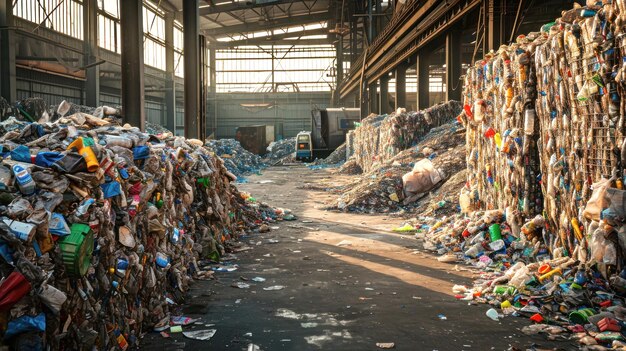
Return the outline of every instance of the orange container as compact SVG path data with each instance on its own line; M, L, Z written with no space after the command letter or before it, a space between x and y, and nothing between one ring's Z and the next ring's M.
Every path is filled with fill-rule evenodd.
M82 137L79 137L67 147L68 150L75 149L80 153L85 160L87 164L87 168L89 172L96 172L100 166L97 158L93 150L90 146L85 146Z

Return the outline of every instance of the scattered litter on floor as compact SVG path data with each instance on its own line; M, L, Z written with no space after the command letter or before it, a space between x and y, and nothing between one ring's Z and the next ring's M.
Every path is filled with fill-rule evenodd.
M209 340L216 334L217 330L215 329L206 329L206 330L184 331L183 334L186 337L191 339L205 341Z
M250 284L245 283L241 282L236 282L230 285L233 286L231 287L242 289L246 289L250 288Z
M352 244L352 242L348 240L344 240L336 244L336 246L351 246Z
M276 285L272 286L263 288L263 290L268 291L272 291L281 290L285 288L285 286L279 285Z
M376 346L381 349L390 349L395 348L395 343L391 342L387 342L383 343L376 343Z

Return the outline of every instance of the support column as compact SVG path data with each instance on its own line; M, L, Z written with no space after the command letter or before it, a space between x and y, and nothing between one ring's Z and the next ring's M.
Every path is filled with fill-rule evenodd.
M401 108L406 108L406 74L407 66L404 62L396 68L396 90L395 107L396 109Z
M484 4L486 7L486 15L487 29L486 36L487 50L497 50L502 43L501 37L502 33L502 16L501 7L503 4L501 0L485 0Z
M337 58L336 63L336 89L338 92L340 88L343 81L344 71L343 67L344 65L343 42L343 36L344 35L340 34L338 39L338 43L336 45L336 54Z
M165 97L165 104L166 112L165 121L166 128L175 134L176 130L176 104L175 81L174 28L174 21L175 17L174 13L167 13L165 17L165 43L166 65Z
M374 83L369 84L368 94L369 102L369 112L372 113L378 113L379 111L378 103L377 90L377 81L372 82Z
M198 35L199 51L199 66L200 70L199 79L199 112L199 120L198 124L199 128L199 139L204 141L206 139L207 127L207 115L208 79L209 74L208 71L208 53L206 37L203 35Z
M417 79L418 83L417 110L421 110L429 107L429 93L429 55L425 49L418 53L416 66L417 68Z
M462 73L461 58L461 35L462 27L459 22L450 29L446 36L446 46L445 50L446 54L446 100L461 100L462 86L460 79Z
M361 118L366 118L369 114L368 93L367 84L366 80L359 84L361 84L360 88L360 92L358 96Z
M200 138L199 125L199 61L198 35L199 29L198 25L199 17L198 0L183 0L183 18L184 40L184 133L186 138Z
M379 110L380 114L385 114L390 112L389 109L389 94L388 96L389 89L388 91L389 76L388 74L384 74L380 79L380 83Z
M13 104L17 100L16 85L16 73L15 50L14 18L12 8L12 0L0 0L0 94L9 104Z
M125 0L120 2L121 44L122 97L123 117L124 122L128 123L145 131L144 74L143 26L143 4L141 0Z
M97 34L98 36L97 0L83 0L83 23L84 53L85 81L85 105L95 107L100 105L99 99L100 95L100 77L99 64L97 63L98 51Z

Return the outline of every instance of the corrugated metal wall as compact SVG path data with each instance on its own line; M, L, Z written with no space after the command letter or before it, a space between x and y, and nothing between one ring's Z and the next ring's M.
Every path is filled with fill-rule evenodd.
M316 107L325 108L329 106L331 97L330 92L310 93L240 93L218 94L216 100L216 107L209 103L210 107L216 109L217 115L217 138L234 138L237 127L255 125L271 125L275 127L276 138L294 137L299 132L305 130L311 130L311 110ZM209 116L213 115L213 111L209 111ZM210 120L208 125L214 125Z

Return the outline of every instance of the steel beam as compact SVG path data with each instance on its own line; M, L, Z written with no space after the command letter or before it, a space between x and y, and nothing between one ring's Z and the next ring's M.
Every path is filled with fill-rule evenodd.
M301 25L326 21L333 15L327 11L324 12L280 18L266 21L261 21L254 23L249 23L210 29L203 29L204 34L212 36L223 36L227 34L256 32L259 31L274 29L282 27Z
M238 40L214 42L214 45L221 47L233 47L245 45L262 45L266 43L277 42L284 40L288 42L292 42L296 41L307 42L307 39L301 39L287 40L287 38L298 38L302 36L320 35L324 35L328 34L329 28L319 28L317 29L308 30L298 31L300 32L282 33L261 37L257 37ZM325 39L324 43L332 43L332 39ZM315 40L319 42L319 38Z
M254 2L246 1L222 3L216 3L212 6L207 6L199 8L199 15L204 16L212 14L219 14L219 13L235 11L263 7L287 4L302 2L302 0L272 0L274 1Z
M97 43L98 27L97 0L83 0L83 17L84 59L85 75L86 79L84 84L85 88L85 105L94 107L99 106L100 84L100 78L99 65L93 65L97 62L98 52L98 41Z
M406 10L403 8L374 42L371 49L375 52L366 56L368 60L363 60L363 55L353 64L349 76L347 77L340 93L341 98L345 97L358 87L360 79L360 71L365 61L366 71L365 77L369 80L378 79L381 75L391 71L402 62L414 55L422 48L434 39L440 36L455 23L459 21L484 0L449 0L446 4L430 1L426 3L414 2L404 7L409 9L413 5L418 6L410 10L416 12L411 17L413 22L407 23L408 29L404 25L401 32L393 33L392 37L388 38L388 31L398 23L397 16L406 16ZM417 13L423 13L422 8L426 9L428 4L436 4L442 5L431 13L435 14L422 20L415 20Z
M380 114L385 114L390 112L389 95L389 74L385 74L380 77L379 83L380 83L379 110Z
M184 39L184 133L186 138L198 138L202 135L199 130L199 101L200 97L199 86L199 49L198 45L199 29L198 0L183 0L183 17Z
M123 116L124 121L145 131L144 74L143 26L143 4L141 0L125 0L120 2L121 46L122 97Z
M396 109L401 108L406 108L406 75L407 67L406 63L404 63L399 65L396 69L396 88L395 107Z
M174 133L176 132L176 95L175 90L176 86L175 81L175 67L174 34L174 22L175 18L174 14L170 12L165 15L165 42L166 64L166 77L165 84L166 88L165 93L166 123L166 128Z
M446 100L460 100L462 93L462 85L460 82L460 78L462 73L461 50L461 44L462 46L461 37L462 27L459 23L451 28L446 35L445 53L446 61Z
M0 95L11 104L16 101L17 97L16 88L16 60L14 23L13 8L12 0L0 0L0 87Z
M234 45L229 42L214 42L214 46L217 48L231 48L241 46L257 46L261 45L265 46L272 45L288 46L295 45L304 45L315 46L332 44L335 42L327 38L320 38L316 39L286 39L271 41L262 41L264 40L255 41L244 44L240 44Z
M423 50L418 53L416 60L417 60L416 69L417 67L417 81L418 85L417 94L417 110L421 110L429 107L430 98L429 83L429 58L430 54L427 50Z

